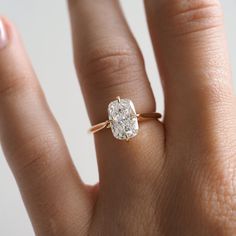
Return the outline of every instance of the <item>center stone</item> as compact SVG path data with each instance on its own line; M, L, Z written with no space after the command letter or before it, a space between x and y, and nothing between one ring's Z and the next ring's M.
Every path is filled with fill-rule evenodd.
M115 138L122 140L127 140L137 135L138 133L139 126L138 125L138 121L135 110L134 105L132 101L128 99L120 99L111 102L108 107L108 113L109 119L111 122L111 129L113 134Z

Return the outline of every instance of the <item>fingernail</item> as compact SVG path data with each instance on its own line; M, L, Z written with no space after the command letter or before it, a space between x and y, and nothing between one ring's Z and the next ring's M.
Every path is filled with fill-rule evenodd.
M7 44L7 35L4 24L2 20L0 20L0 49L4 48Z

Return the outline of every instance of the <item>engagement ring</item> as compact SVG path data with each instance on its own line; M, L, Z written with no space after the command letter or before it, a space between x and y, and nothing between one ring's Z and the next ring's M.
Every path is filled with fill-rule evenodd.
M93 133L95 133L105 128L111 128L113 135L116 139L123 140L128 140L134 137L138 134L139 126L138 122L141 121L149 119L154 119L159 120L157 119L161 118L161 114L156 112L148 113L137 114L133 103L130 99L122 99L118 96L117 99L111 102L108 106L108 120L105 121L101 123L95 125L91 127L89 131Z

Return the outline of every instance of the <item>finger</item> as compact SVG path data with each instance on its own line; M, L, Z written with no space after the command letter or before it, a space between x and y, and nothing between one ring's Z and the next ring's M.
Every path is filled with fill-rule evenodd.
M94 124L107 120L107 105L118 96L131 99L135 104L137 113L151 112L155 111L155 103L150 85L145 72L142 56L122 14L118 1L114 0L84 1L69 0L69 4L72 26L76 67L91 122ZM130 181L131 177L138 179L152 175L153 173L150 169L156 168L161 160L162 147L163 141L163 132L161 124L156 121L150 121L140 124L140 131L138 135L128 143L115 140L110 131L106 130L99 132L95 135L95 139L98 157L98 161L100 177L101 182L100 187L105 186L107 191L114 195L112 185L116 185L117 189L121 189L131 185Z
M70 158L69 154L61 133L52 115L49 110L38 83L16 33L12 25L6 20L2 20L0 30L0 46L2 46L0 50L0 137L3 148L8 161L17 181L25 203L28 210L37 235L59 235L58 232L63 232L67 235L74 235L75 230L75 226L83 228L85 222L88 216L89 201L84 187L79 178Z
M231 80L223 22L222 12L219 1L215 0L202 0L198 1L190 0L185 0L181 1L177 0L161 0L157 1L151 0L145 0L148 21L153 43L158 61L164 85L166 104L166 117L165 121L169 136L174 135L180 145L191 138L198 136L197 140L204 142L203 136L207 136L212 145L212 137L219 137L219 129L227 130L228 135L234 130L230 122L225 122L225 120L232 120L233 116L233 92Z
M225 232L231 234L234 230L230 219L234 218L234 202L232 198L234 191L235 169L235 137L236 129L234 101L223 23L222 11L218 0L146 0L145 2L150 31L158 60L164 85L166 105L166 115L165 119L167 152L169 157L167 167L170 176L167 181L172 182L170 189L174 184L178 192L184 190L184 196L176 194L174 202L179 202L177 209L171 203L172 208L167 207L164 211L171 212L171 219L173 215L172 212L178 212L178 217L182 208L183 214L191 215L196 209L200 209L199 213L202 220L202 228L209 229L209 236L217 224ZM196 226L193 222L199 222L199 215L194 215L189 221L189 225ZM209 223L215 226L211 229L209 227ZM164 231L171 233L167 227ZM208 220L208 226L203 226ZM224 211L224 217L221 216Z
M152 92L143 67L143 59L122 15L118 2L115 0L110 1L106 0L101 0L96 2L92 1L82 1L70 0L69 2L73 32L74 46L76 66L78 71L81 85L85 98L90 118L92 123L96 123L107 118L106 110L107 104L117 96L132 98L137 105L139 109L150 111L155 110L155 103Z

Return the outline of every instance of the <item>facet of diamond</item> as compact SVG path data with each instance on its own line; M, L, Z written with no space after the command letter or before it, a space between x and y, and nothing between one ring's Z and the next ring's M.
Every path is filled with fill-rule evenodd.
M131 138L132 138L138 134L139 124L138 126L138 121L133 102L131 100L127 99L117 99L119 100L112 101L108 106L108 114L110 122L112 132L115 138L116 138L120 140L127 140Z

